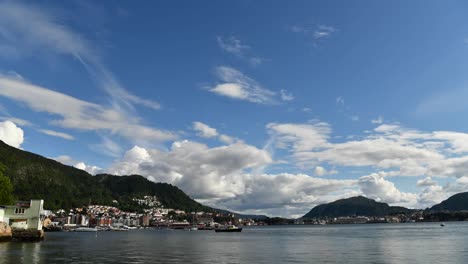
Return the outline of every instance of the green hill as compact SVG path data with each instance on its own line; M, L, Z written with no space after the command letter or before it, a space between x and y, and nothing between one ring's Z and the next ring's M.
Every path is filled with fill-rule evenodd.
M358 197L353 197L339 200L326 204L319 205L315 207L302 218L314 218L331 217L354 216L380 216L396 214L401 212L406 213L412 210L402 207L398 207L390 206L385 203L377 202L374 200L361 196L356 196Z
M103 186L111 192L113 197L118 200L119 199L123 200L124 197L141 197L145 195L153 196L157 196L159 201L167 208L181 209L187 211L212 211L214 210L195 201L178 188L170 184L164 183L154 183L139 175L123 176L115 176L107 174L95 175L95 179Z
M438 204L435 205L428 210L432 212L443 211L461 211L468 210L468 192L463 192L465 193L459 193L452 196Z
M197 210L211 210L211 208L202 205L192 199L179 189L169 184L152 182L141 176L136 175L123 177L119 176L105 175L93 176L84 171L35 154L12 147L0 141L0 163L5 166L4 175L9 177L13 185L15 198L19 200L45 199L45 208L53 210L63 208L65 209L87 205L90 201L94 204L111 205L114 199L127 206L133 206L130 198L147 195L156 196L165 207L188 211Z

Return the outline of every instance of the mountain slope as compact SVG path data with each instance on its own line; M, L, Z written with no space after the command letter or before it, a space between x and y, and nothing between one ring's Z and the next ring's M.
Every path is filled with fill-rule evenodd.
M12 147L0 141L0 163L6 167L4 174L9 177L13 185L15 197L20 200L45 199L45 209L65 209L87 205L90 201L94 204L111 205L113 200L128 204L132 197L137 197L146 195L157 196L161 203L167 208L179 209L187 211L198 210L211 211L212 209L193 200L177 187L164 183L154 183L141 176L135 175L126 177L109 175L92 176L86 172L44 157Z
M41 156L12 147L0 141L0 161L6 168L4 174L9 177L13 185L15 197L20 200L39 199L37 198L45 199L45 207L53 209L64 208L70 208L85 205L89 203L89 199L96 203L109 204L112 200L111 194L108 190L97 184L91 175L86 172L73 167L64 165L54 160L45 158Z
M468 210L468 192L463 192L465 193L459 193L452 196L438 204L435 205L428 210L433 212L440 211L457 211Z
M384 203L377 202L371 199L362 196L353 197L339 200L326 204L319 205L315 207L302 218L306 218L337 217L344 216L381 216L395 214L401 212L408 212L412 210L402 207L394 207Z
M96 180L110 191L111 191L114 198L134 196L133 197L148 195L151 196L157 196L159 201L167 208L174 208L189 211L212 211L214 210L195 201L178 188L172 185L165 183L154 183L139 175L123 176L115 176L107 174L95 175Z

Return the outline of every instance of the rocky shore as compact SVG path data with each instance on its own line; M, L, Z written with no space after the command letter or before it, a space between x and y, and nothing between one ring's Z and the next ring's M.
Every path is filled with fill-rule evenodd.
M33 242L40 241L44 239L44 231L42 230L33 230L19 229L13 228L12 231L12 240L15 241L20 241Z
M0 242L16 241L20 241L33 242L40 241L44 239L44 231L42 230L31 230L12 228L4 222L0 222Z
M12 230L10 226L3 222L0 222L0 242L9 241L13 240L12 239Z

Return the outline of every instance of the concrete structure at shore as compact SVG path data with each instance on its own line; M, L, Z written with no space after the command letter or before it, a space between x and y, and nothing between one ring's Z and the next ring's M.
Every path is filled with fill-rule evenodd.
M41 240L44 235L42 228L42 217L44 200L32 200L30 201L21 201L17 202L13 205L8 205L0 206L0 223L2 223L5 240L9 232L12 240L26 240L30 241Z
M43 210L43 200L32 200L30 201L19 201L14 205L8 205L4 206L3 220L0 220L9 224L12 228L32 230L42 230L42 223L41 214Z

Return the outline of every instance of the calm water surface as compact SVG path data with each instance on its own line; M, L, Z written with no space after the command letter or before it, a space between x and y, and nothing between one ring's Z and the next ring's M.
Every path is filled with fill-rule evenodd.
M9 263L468 263L468 223L458 222L441 227L438 223L351 225L260 227L245 228L242 233L217 233L209 231L138 230L126 232L74 233L46 233L46 239L38 243L0 243L0 264Z

